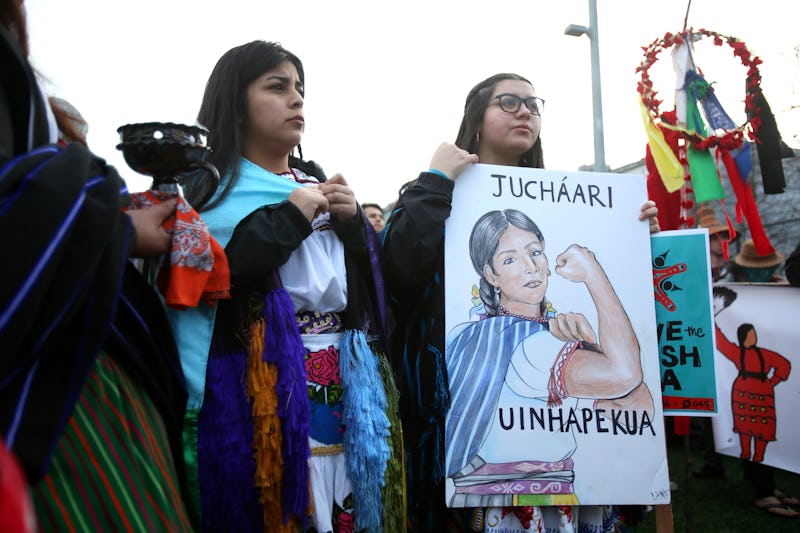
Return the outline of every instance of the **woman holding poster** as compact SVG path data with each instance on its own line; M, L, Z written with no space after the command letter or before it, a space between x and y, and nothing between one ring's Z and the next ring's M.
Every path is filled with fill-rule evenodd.
M469 166L476 163L537 168L544 168L542 145L540 134L544 101L535 94L532 83L517 74L502 73L490 77L476 85L467 96L463 118L455 144L444 143L434 153L429 170L404 186L381 235L385 256L386 282L391 293L395 323L391 340L394 367L401 395L400 404L407 454L409 517L412 524L421 531L483 530L482 510L464 514L448 510L445 503L445 421L451 401L445 358L444 293L444 227L451 210L454 181ZM657 210L653 202L646 202L642 209L640 220L649 219L652 231L658 231ZM541 522L533 522L529 508L513 508L524 528L542 526ZM560 519L569 526L578 522L577 515L566 510Z

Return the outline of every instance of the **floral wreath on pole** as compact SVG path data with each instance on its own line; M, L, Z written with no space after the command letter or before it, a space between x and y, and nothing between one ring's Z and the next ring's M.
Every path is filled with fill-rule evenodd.
M658 59L659 53L676 45L685 44L688 37L711 37L715 46L727 44L733 49L733 53L747 69L747 77L745 103L745 110L748 120L742 126L723 135L712 135L704 137L679 127L696 150L707 150L718 146L729 150L738 148L743 144L745 133L750 140L757 141L757 133L762 121L757 115L758 111L755 100L760 87L761 77L758 67L762 62L760 58L751 54L742 40L705 29L694 30L689 28L680 34L666 33L663 38L656 40L647 47L642 47L645 53L643 61L636 70L641 76L637 89L645 106L654 119L663 120L659 107L663 100L656 99L657 93L649 76L649 69ZM670 124L670 128L678 128Z
M693 219L686 215L693 202L682 196L676 203L671 194L678 191L691 192L698 203L719 199L722 203L725 196L721 183L720 167L724 167L736 196L736 218L739 223L745 217L758 255L768 255L775 252L764 230L752 190L747 184L751 166L750 151L745 145L746 140L762 143L757 134L762 125L763 96L760 87L761 77L758 67L762 61L751 53L740 39L703 29L695 30L688 28L678 34L667 33L643 49L645 53L644 59L636 71L642 75L637 87L640 98L642 114L649 140L646 161L648 172L648 193L679 211L678 224L692 223ZM691 42L711 37L715 46L729 45L747 70L745 105L746 121L739 127L728 117L713 95L713 89L701 76L691 57ZM679 124L677 101L675 111L661 113L659 107L662 102L658 98L648 71L665 49L687 45L691 67L687 69L684 90L691 93L687 106L686 124ZM715 124L708 134L699 113L698 105L707 106L724 116L724 121L717 115L714 121L706 117L710 125ZM725 211L730 237L722 246L727 257L727 245L735 235L734 227ZM678 138L684 138L685 148L679 148ZM656 175L664 185L654 185ZM684 186L690 178L692 189ZM668 229L676 229L667 224L661 225Z

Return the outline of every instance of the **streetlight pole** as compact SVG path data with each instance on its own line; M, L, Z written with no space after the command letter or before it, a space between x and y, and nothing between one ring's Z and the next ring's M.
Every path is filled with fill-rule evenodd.
M602 106L600 74L598 32L596 0L589 0L590 23L589 27L570 24L565 30L565 35L576 36L586 35L590 38L593 111L594 143L595 161L592 169L597 172L606 172L611 169L605 164Z

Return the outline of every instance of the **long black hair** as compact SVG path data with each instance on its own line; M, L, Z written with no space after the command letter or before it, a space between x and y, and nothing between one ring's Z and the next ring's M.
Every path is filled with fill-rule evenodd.
M745 344L746 339L750 331L755 331L755 327L749 323L742 323L737 329L737 336L740 352L740 373L744 379L747 379L749 370L745 369L745 361L747 348ZM763 355L760 349L755 344L751 347L755 350L760 362L760 369L759 374L761 381L765 381L765 363Z
M304 85L304 70L299 58L284 48L279 43L257 40L231 49L219 59L208 80L197 119L200 124L209 130L208 144L212 151L210 161L222 175L229 175L231 179L221 183L222 191L217 193L212 201L204 206L196 203L204 196L210 185L204 174L199 174L185 185L187 201L201 212L217 206L230 192L237 181L243 147L244 131L247 121L248 106L247 91L250 84L261 75L287 61L291 62L297 70L300 82ZM305 164L301 161L302 153L298 145L299 159L290 155L290 166L297 167L324 180L321 169L312 163Z
M496 84L505 80L513 80L522 81L532 85L529 80L519 75L511 73L498 73L482 81L472 88L467 96L461 124L454 144L460 148L474 154L478 151L478 133L480 129L485 111L489 104ZM541 133L532 148L521 156L518 165L522 167L539 168L544 168ZM403 194L417 179L413 179L403 184L398 193L398 200L392 209L397 209L403 207Z
M455 144L460 148L472 153L478 153L478 136L485 112L489 104L496 85L500 82L506 80L512 80L521 81L532 85L530 81L519 75L511 73L498 73L484 80L472 88L466 99L464 113ZM541 134L540 134L532 148L520 156L518 167L544 168Z
M483 266L488 265L497 274L493 263L493 259L499 245L499 240L510 226L535 234L544 247L544 237L538 225L522 212L514 209L488 211L478 219L474 225L470 236L469 247L471 260L473 267L480 277L479 292L488 316L497 316L499 300L492 284L486 279ZM546 311L546 302L543 298L541 305L542 316Z

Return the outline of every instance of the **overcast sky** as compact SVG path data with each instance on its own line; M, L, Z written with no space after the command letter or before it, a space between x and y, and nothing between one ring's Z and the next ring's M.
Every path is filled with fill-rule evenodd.
M590 51L590 39L563 35L567 24L589 25L589 0L490 1L456 0L359 1L157 0L26 0L33 63L49 78L49 90L74 104L89 122L90 148L116 166L134 191L149 187L149 179L130 170L116 149L119 125L159 120L194 124L207 77L220 56L230 48L257 39L278 41L302 59L306 73L306 132L302 143L305 157L319 162L329 175L342 172L361 202L391 203L400 185L427 167L437 144L455 139L467 92L477 82L497 72L512 71L531 79L537 94L546 100L542 134L547 168L573 170L594 161ZM650 0L597 0L606 164L615 168L643 159L646 141L637 100L635 70L643 58L642 48L667 33L682 31L688 1ZM779 120L782 136L793 148L800 148L800 112L786 112L800 105L798 60L800 1L693 0L689 12L688 25L738 37L762 60L763 90ZM745 70L727 46L720 48L703 40L695 56L708 81L714 81L722 104L738 123L742 119ZM651 71L669 109L675 80L668 54Z

